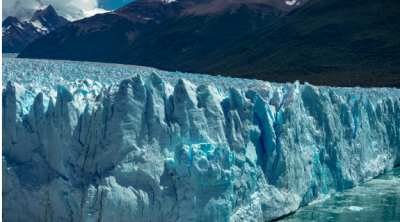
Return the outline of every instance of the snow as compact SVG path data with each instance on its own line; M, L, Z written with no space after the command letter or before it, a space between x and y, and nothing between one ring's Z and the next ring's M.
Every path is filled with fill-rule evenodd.
M2 32L2 36L6 35L4 34L9 34L9 31L7 31L11 26L11 25L7 27L5 27L7 28L3 27Z
M109 11L99 8L96 8L96 9L85 11L85 10L83 11L86 18L87 17L91 17L97 14L101 14L109 12Z
M302 206L322 200L337 192L351 188L391 169L400 162L400 90L392 88L338 88L295 83L282 84L253 80L177 72L169 72L143 67L123 65L82 62L18 59L7 56L3 58L3 221L12 221L86 221L269 221L294 211ZM360 210L354 206L349 210Z
M363 209L363 208L356 206L353 206L349 207L350 210L355 211L362 211Z
M3 31L8 30L11 26L11 25L5 28L3 26Z
M11 25L7 27L3 27L2 32L4 33L2 34L7 33L7 30L10 29Z
M290 5L294 5L296 2L296 0L293 0L289 1L285 1L286 4L292 6Z
M42 32L43 31L47 33L49 32L47 28L42 25L39 20L38 20L31 22L32 25L36 27L38 32Z
M20 29L24 30L24 29L19 22L17 25Z

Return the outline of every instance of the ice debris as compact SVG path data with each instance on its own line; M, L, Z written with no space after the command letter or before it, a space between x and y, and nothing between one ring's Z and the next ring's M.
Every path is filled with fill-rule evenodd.
M361 211L364 209L362 207L354 206L350 206L349 209L353 211Z
M3 87L3 143L3 221L270 221L338 191L346 190L389 170L400 163L400 95L398 89L375 89L318 87L307 84L278 84L256 81L147 70L124 71L119 67L110 68L80 65L73 63L14 59L8 62L3 60L3 79L9 79Z

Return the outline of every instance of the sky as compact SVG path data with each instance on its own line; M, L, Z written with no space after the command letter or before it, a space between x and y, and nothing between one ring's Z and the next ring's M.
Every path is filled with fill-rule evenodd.
M83 10L92 10L96 8L101 8L107 10L114 10L123 6L135 0L3 0L2 3L2 7L5 8L9 8L16 4L18 2L20 3L19 4L23 5L29 8L32 7L33 9L36 5L40 5L42 4L46 5L50 3L51 4L52 2L64 5L72 5L79 8Z
M107 10L114 10L123 6L129 3L135 1L133 0L98 0L98 7Z

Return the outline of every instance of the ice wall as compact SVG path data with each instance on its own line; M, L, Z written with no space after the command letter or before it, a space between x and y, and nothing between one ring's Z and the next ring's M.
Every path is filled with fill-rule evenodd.
M222 89L213 85L197 85L180 78L173 87L154 72L145 80L139 75L125 79L118 85L107 85L85 79L69 87L59 86L47 92L33 92L10 80L3 91L3 221L245 221L268 221L289 213L311 202L328 197L333 193L353 187L391 169L400 163L400 94L396 91L384 90L378 97L363 89L351 90L334 89L296 83L283 86L275 86L268 83L240 90L233 88Z

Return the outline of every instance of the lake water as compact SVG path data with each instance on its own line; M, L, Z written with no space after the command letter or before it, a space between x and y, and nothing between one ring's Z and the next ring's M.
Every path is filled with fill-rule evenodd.
M370 181L364 183L354 188L336 194L322 202L315 203L299 209L294 213L275 221L284 222L312 221L325 222L351 222L355 221L386 222L400 222L400 167L398 167Z

